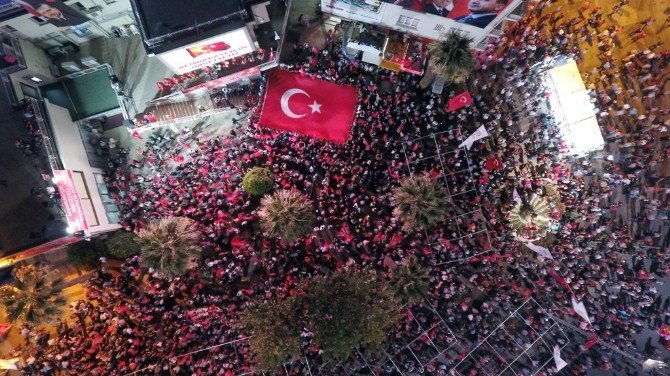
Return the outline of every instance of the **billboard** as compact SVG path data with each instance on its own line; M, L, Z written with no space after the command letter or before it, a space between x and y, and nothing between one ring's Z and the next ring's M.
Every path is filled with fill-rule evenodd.
M53 180L57 187L60 197L61 205L67 219L69 231L73 233L89 229L88 225L81 202L80 197L75 187L72 171L70 170L53 170L54 176Z
M231 32L219 35L179 48L158 55L163 62L176 73L181 74L206 67L222 61L231 59L246 54L253 52L254 48L246 28L241 28Z
M380 0L321 0L321 10L325 12L344 17L352 20L356 20L364 22L380 22L382 18L380 8L382 4Z
M58 2L51 0L12 0L17 4L24 8L29 13L44 20L53 25L59 27L74 26L82 24L89 21L89 19L64 3L59 1Z
M382 0L385 2L400 6L404 8L417 12L435 15L448 18L460 23L480 28L485 28L492 21L513 1L511 0Z

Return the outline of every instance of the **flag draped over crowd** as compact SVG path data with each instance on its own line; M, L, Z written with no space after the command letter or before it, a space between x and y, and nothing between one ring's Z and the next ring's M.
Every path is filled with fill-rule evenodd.
M354 117L357 104L357 90L353 87L338 84L279 69L275 69L270 76L259 122L260 126L298 133L339 143L346 143Z

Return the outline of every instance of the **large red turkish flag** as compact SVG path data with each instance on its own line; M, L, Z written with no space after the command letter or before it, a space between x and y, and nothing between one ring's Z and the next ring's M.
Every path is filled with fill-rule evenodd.
M355 113L357 102L357 92L355 88L305 76L276 68L271 74L269 80L259 124L266 127L303 134L339 143L345 143L348 137Z

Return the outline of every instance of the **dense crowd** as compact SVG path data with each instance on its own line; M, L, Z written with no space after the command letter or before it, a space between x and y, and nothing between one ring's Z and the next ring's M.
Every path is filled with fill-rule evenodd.
M584 374L587 369L615 369L621 374L635 372L637 359L668 356L653 345L640 352L633 336L649 328L656 330L670 319L670 298L658 294L669 263L667 222L670 190L658 186L670 146L668 109L658 105L664 94L670 55L653 46L618 63L608 54L627 31L610 30L600 9L585 9L580 16L566 21L560 11L543 11L552 2L541 0L496 44L479 53L477 71L469 82L476 104L447 114L442 96L420 88L419 77L386 71L343 55L341 45L333 40L322 51L302 44L295 47L296 61L282 68L359 88L359 105L350 140L345 147L258 127L259 98L265 88L259 82L244 99L252 112L248 126L235 128L229 136L204 141L194 137L153 136L148 146L127 166L118 164L110 177L126 230L140 230L152 219L183 215L197 220L204 234L202 259L197 271L168 282L139 267L135 257L118 270L104 269L87 284L87 302L77 303L72 312L81 321L59 327L57 337L32 342L26 374L52 374L58 369L85 374L121 375L140 370L147 374L215 375L242 375L254 369L242 332L235 328L236 314L252 297L295 294L296 281L343 268L372 268L385 274L412 254L429 270L433 282L426 301L407 310L406 317L392 330L385 358L360 352L336 364L325 364L307 332L303 333L305 358L285 365L290 374L303 373L309 364L320 367L324 374L344 374L377 364L377 374L445 374L456 365L462 374L479 374L472 370L499 370L528 348L531 361L511 365L518 374L530 374L545 365L553 367L551 354L532 345L540 332L565 347L563 353L572 374ZM602 43L599 64L586 76L607 142L607 150L582 160L565 155L559 127L546 109L546 90L536 64L548 67L559 54L581 62L580 43ZM271 168L278 188L297 189L313 201L317 217L313 234L290 244L261 234L255 221L258 203L241 189L243 172L258 165ZM432 233L406 232L392 215L389 194L409 172L430 174L446 183L454 203L444 226ZM515 239L505 215L515 204L513 191L524 197L541 193L546 180L556 187L565 209L549 247L554 259L539 258ZM503 334L495 328L531 296L542 309L524 312L522 323ZM457 148L464 138L483 124L492 136L477 143L468 151ZM591 326L571 311L571 297L584 302L593 320ZM484 162L495 154L504 167L488 171ZM498 354L471 351L485 339ZM554 320L573 327L567 337L555 331ZM616 358L607 344L626 353ZM603 346L585 345L588 336Z

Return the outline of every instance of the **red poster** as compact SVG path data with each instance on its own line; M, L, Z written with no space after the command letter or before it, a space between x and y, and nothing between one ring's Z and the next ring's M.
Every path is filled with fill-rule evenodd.
M71 170L54 170L54 179L60 196L61 204L66 216L70 231L77 232L88 229L88 226L81 203L80 198L74 184L73 175Z

